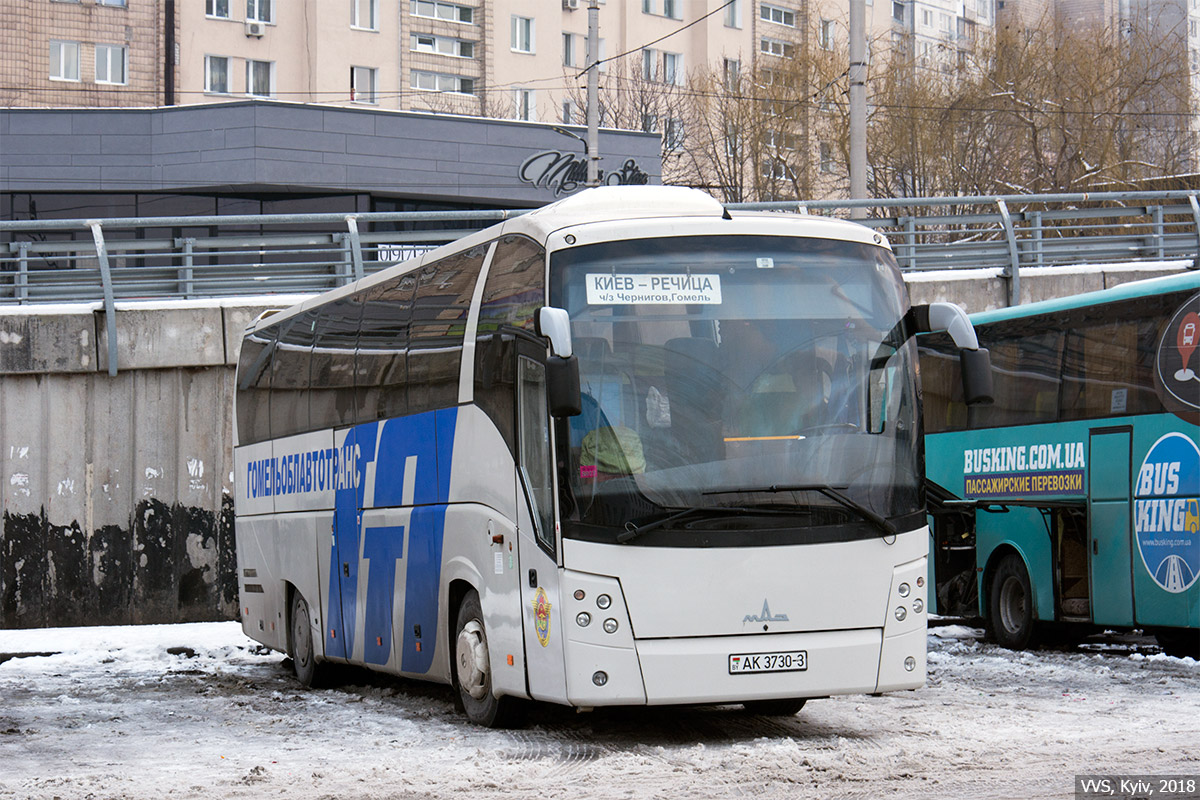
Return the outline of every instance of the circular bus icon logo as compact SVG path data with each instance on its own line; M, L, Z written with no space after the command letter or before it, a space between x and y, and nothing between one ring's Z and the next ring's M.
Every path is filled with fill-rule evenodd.
M1179 593L1186 591L1196 582L1200 566L1200 450L1191 439L1181 433L1171 433L1162 437L1151 447L1137 475L1135 487L1135 529L1139 550L1144 564L1155 583L1168 592Z
M1200 423L1200 293L1190 298L1177 310L1164 330L1156 352L1155 381L1165 407L1177 416L1192 423Z

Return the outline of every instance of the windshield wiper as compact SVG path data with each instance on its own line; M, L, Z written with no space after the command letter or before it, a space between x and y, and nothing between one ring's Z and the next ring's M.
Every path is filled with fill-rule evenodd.
M793 515L791 511L772 509L726 506L695 506L682 509L665 517L640 525L635 525L633 521L626 522L625 531L619 534L616 539L618 543L626 543L648 532L664 526L671 522L684 517L703 513L730 514L750 514L759 515L776 514Z
M742 493L774 493L796 491L815 491L833 500L844 507L855 512L888 536L894 536L899 532L893 523L864 505L842 493L839 489L846 488L820 484L808 485L773 485L765 487L744 488L703 492L702 496Z

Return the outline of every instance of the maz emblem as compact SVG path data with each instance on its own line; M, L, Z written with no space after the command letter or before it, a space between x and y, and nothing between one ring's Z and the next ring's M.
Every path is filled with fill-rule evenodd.
M782 613L775 615L771 614L768 602L765 598L762 610L759 615L749 614L744 617L743 624L750 622L764 623L767 622L782 622L789 621L788 615Z

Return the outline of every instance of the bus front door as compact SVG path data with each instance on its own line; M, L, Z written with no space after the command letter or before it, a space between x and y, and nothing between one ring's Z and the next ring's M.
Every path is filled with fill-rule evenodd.
M566 687L563 640L564 636L555 522L553 462L543 349L540 353L523 341L519 345L517 370L518 465L517 486L518 532L522 595L522 613L529 694L535 699L566 702Z
M1134 624L1132 577L1131 428L1094 429L1090 432L1088 509L1090 548L1089 556L1093 622L1102 625L1124 626Z

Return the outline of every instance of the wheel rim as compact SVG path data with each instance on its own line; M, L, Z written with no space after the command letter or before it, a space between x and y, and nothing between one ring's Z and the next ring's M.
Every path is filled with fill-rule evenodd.
M486 639L482 623L477 619L470 619L458 633L456 650L457 658L457 676L461 689L473 698L480 700L487 696L489 689L490 664L486 644Z
M293 628L294 658L298 667L302 669L307 667L311 657L312 648L307 609L304 604L300 602L293 616Z
M1002 583L1000 595L1000 614L1001 622L1006 631L1015 634L1023 627L1025 618L1026 600L1024 590L1020 580L1014 576L1009 576Z

